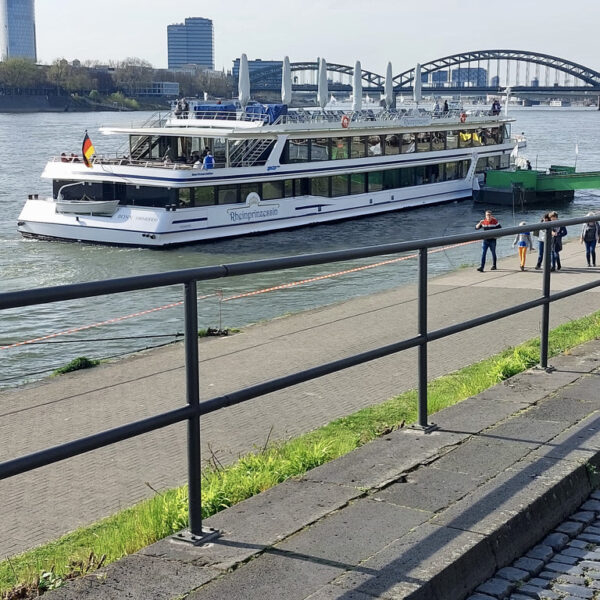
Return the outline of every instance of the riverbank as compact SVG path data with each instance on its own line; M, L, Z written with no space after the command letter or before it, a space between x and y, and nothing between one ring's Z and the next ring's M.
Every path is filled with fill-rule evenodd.
M58 113L69 112L130 111L134 110L122 104L108 101L98 102L81 97L44 95L35 96L19 95L0 95L0 113L27 113L50 112ZM137 100L139 108L135 109L140 111L157 110L167 110L169 105L167 100L162 99L157 101Z

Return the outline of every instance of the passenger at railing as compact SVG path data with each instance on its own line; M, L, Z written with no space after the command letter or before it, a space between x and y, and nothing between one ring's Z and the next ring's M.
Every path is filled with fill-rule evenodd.
M69 158L65 152L62 152L60 156L61 160L61 162L69 162Z
M196 150L192 152L188 161L188 163L194 165L198 162L199 162L201 166L202 162L199 152Z
M205 156L203 160L202 169L213 169L214 167L214 159L210 151L209 150L206 156Z
M200 156L200 159L203 161L206 156L207 156L210 151L211 150L207 147L205 147Z
M78 157L75 153L71 153L70 161L73 162L80 162L80 161Z
M174 113L176 118L178 119L182 118L182 114L183 110L182 102L181 100L177 100L176 107Z
M446 100L444 101L443 110L443 114L446 115L448 114L449 110L448 101Z
M187 100L185 99L184 98L182 105L182 118L187 119L189 114L189 104Z
M499 115L501 111L501 107L500 103L498 99L495 99L492 104L491 108L491 112L493 116L495 116Z

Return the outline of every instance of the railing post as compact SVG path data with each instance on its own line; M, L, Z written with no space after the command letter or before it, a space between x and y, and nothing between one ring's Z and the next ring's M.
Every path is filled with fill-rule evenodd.
M542 306L542 316L540 346L540 368L548 370L549 323L549 318L550 304L549 300L550 292L550 277L552 238L552 229L548 227L545 231L543 266L543 288L542 293L543 297L546 301Z
M205 543L217 535L218 531L202 527L201 486L201 458L200 415L189 417L187 431L188 489L189 525L189 532L179 533L174 539L188 542L198 545ZM186 397L188 406L199 408L198 330L197 299L197 286L195 280L185 284L184 291L185 361L186 383Z
M427 375L427 343L426 339L418 346L418 421L414 427L423 431L430 431L436 426L428 423ZM428 270L427 265L427 248L420 248L418 264L419 269L418 284L418 335L425 338L428 332L427 325L427 274Z

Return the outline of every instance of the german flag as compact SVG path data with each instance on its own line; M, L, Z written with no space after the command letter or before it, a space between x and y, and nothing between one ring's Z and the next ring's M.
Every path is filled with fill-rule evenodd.
M82 146L82 152L83 160L86 166L91 168L92 166L90 161L91 157L95 154L95 149L90 139L86 130Z

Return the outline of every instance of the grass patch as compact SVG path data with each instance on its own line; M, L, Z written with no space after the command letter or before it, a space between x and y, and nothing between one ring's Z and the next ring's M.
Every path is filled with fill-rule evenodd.
M94 359L90 359L84 356L82 357L78 357L74 359L66 365L57 369L53 371L52 376L55 376L79 370L85 369L92 368L100 364L100 360Z
M284 442L268 443L261 449L242 457L234 465L223 467L214 456L210 466L204 469L202 487L202 515L207 517L288 479L343 455L381 435L415 421L417 417L417 391L411 390L380 404L366 408L299 437ZM35 597L44 578L54 581L67 579L92 569L89 563L113 562L187 526L187 486L157 494L152 498L89 527L83 528L64 536L58 540L0 563L0 591L3 599ZM532 340L513 348L430 382L428 386L429 414L457 403L537 364L539 360L539 340ZM554 356L600 336L600 312L558 327L549 334L549 356ZM15 595L21 585L31 591L31 595ZM103 557L91 562L90 557Z

